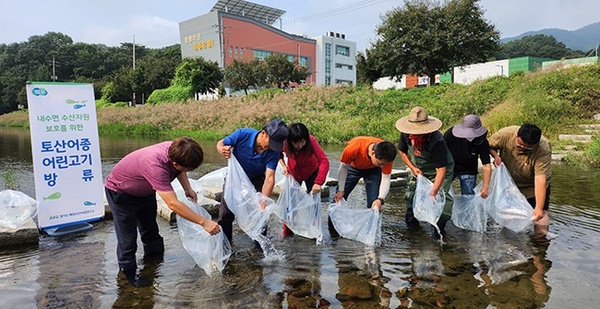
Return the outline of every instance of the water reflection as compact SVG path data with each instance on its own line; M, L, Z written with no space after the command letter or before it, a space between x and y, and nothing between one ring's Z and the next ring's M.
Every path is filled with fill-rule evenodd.
M240 229L234 230L233 255L222 274L207 276L182 247L176 226L164 220L158 220L166 248L163 260L144 261L140 253L141 274L154 283L148 288L132 288L118 274L115 255L116 241L112 221L94 222L94 229L89 233L61 238L41 237L39 246L1 250L0 255L0 303L7 308L59 307L102 308L385 308L411 307L416 308L442 307L471 308L538 308L595 307L597 279L600 274L600 207L597 202L600 197L600 172L553 165L553 189L550 208L550 232L558 236L554 239L534 239L531 233L516 234L506 230L492 228L485 234L464 231L449 225L443 246L432 237L433 227L424 223L419 229L409 230L404 223L403 190L392 188L383 211L382 246L371 249L345 239L332 241L327 232L327 201L323 202L322 228L325 234L325 243L318 247L313 240L294 236L281 239L276 238L282 223L276 219L269 222L269 235L276 248L286 252L283 261L264 261L250 239ZM30 144L27 131L0 127L0 168L2 172L9 171L18 179L18 190L35 197ZM154 143L157 139L142 139L103 137L101 143L104 177L120 157L133 150ZM207 171L226 165L224 158L210 153L216 147L208 141L202 144L208 154L205 170L195 171L191 177L197 179ZM325 150L332 161L330 177L335 177L342 146L326 146ZM362 188L357 187L356 203L363 205ZM0 176L0 188L6 187L5 179Z

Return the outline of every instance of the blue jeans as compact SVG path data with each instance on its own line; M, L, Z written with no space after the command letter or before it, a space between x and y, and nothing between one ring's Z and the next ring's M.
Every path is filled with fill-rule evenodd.
M379 193L379 189L381 181L381 167L376 167L372 168L363 170L356 169L348 165L348 174L345 182L344 199L348 200L348 197L360 179L363 178L365 185L366 192L367 196L367 208L370 208L372 204L377 198Z
M476 185L476 183L477 175L474 175L465 174L461 175L455 175L455 177L459 179L460 183L461 193L463 195L473 195L475 194L474 189Z

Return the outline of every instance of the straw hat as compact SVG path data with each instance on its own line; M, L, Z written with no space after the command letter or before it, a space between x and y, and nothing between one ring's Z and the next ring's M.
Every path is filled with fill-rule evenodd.
M483 126L481 121L479 117L470 113L469 115L465 116L461 125L457 125L453 127L452 132L454 136L462 138L476 138L483 135L487 133L487 128Z
M401 132L409 134L417 134L419 135L434 132L441 128L442 122L438 119L434 117L428 116L427 112L423 107L417 106L410 111L409 115L401 118L396 122L396 128Z

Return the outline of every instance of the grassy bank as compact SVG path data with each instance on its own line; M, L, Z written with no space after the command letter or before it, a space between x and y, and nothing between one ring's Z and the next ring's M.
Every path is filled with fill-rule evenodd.
M109 106L98 108L98 118L100 133L143 135L163 135L167 138L184 135L200 138L218 139L241 127L251 127L260 128L272 118L279 117L289 123L297 121L305 123L311 132L323 143L342 143L357 135L372 135L395 141L399 135L394 126L397 119L408 114L409 109L417 105L425 107L431 115L440 118L444 124L442 131L460 122L463 116L470 113L481 115L483 123L492 133L505 126L529 122L537 124L554 144L561 147L557 140L558 134L569 133L579 133L576 124L592 122L592 116L600 111L600 64L581 67L556 68L534 73L514 74L509 77L495 77L466 86L458 84L444 84L439 86L405 90L379 90L345 87L341 88L307 87L291 92L269 90L237 98L225 98L215 101L192 101L145 106L134 108ZM27 112L15 112L0 116L0 125L15 126L28 126ZM600 157L600 144L597 138L587 150L590 158Z

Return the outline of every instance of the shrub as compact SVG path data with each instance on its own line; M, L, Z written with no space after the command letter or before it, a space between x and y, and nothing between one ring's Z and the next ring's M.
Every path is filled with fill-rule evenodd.
M171 86L165 89L160 89L154 90L147 100L147 104L154 104L174 102L183 102L189 99L194 97L191 86Z

